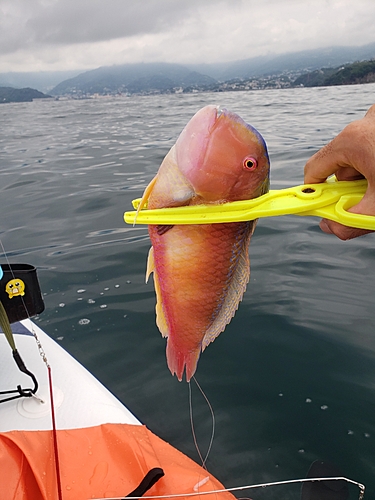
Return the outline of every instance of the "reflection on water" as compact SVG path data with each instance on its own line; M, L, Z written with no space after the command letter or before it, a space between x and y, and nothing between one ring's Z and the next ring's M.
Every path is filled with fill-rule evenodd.
M304 162L349 122L362 115L373 102L375 85L349 87L104 99L81 101L45 101L1 106L2 132L0 139L2 214L1 238L10 260L36 264L47 308L37 322L102 381L153 431L198 461L191 433L186 382L180 383L170 375L165 363L165 343L155 325L153 285L143 282L149 243L146 227L131 227L123 223L123 212L131 208L131 200L140 196L177 136L194 112L208 103L220 104L238 113L260 131L268 144L271 160L271 184L274 189L302 183ZM237 315L225 331L202 355L196 376L215 410L216 433L207 468L229 486L303 477L314 459L330 460L339 466L344 474L366 484L369 499L375 492L374 424L375 380L374 236L344 243L320 232L315 218L289 216L260 220L250 246L252 269L251 281ZM211 414L198 390L193 386L193 408L197 439L203 451L207 448L211 434ZM299 498L300 487L251 492L252 498Z

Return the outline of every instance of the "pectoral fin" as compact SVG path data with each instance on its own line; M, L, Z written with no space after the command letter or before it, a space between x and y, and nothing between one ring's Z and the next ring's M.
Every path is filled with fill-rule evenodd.
M144 207L148 200L157 180L157 175L156 175L147 186L143 194L140 202L137 209L134 221L134 225L139 211Z
M151 273L153 273L155 269L154 260L154 251L152 245L149 251L147 261L146 276L145 281L147 284Z

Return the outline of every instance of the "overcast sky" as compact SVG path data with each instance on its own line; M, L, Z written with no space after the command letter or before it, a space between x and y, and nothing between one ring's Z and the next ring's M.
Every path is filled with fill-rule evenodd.
M230 61L271 53L281 53L337 45L361 45L375 41L375 0L97 0L0 0L0 72L23 71L89 69L101 66L131 62L174 62L185 63Z

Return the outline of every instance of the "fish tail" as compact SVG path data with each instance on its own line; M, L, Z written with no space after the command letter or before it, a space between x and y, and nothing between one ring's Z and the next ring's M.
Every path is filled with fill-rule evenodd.
M182 381L184 370L186 374L186 380L188 383L194 374L197 368L197 365L201 350L200 346L194 350L182 350L175 346L172 339L169 337L167 341L166 355L168 367L173 375L175 374L180 382Z

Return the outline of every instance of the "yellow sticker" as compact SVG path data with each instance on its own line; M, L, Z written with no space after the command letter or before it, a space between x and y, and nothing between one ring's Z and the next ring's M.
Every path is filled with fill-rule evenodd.
M5 289L8 294L10 299L16 296L24 296L25 294L25 286L24 282L20 279L19 278L15 278L15 279L10 280L6 285Z

